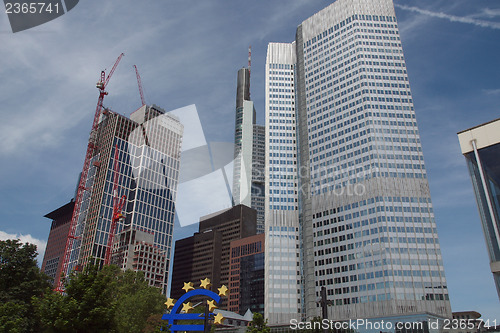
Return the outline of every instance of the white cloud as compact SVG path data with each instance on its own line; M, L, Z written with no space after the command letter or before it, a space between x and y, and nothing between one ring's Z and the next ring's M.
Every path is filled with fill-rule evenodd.
M472 15L469 16L472 17L477 17L484 18L482 17L494 18L500 16L500 9L496 9L484 8L480 13Z
M457 22L475 25L481 27L489 28L494 29L500 29L500 23L481 20L476 19L472 17L462 17L448 14L440 12L434 12L427 10L422 9L415 7L398 4L395 4L395 7L405 10L419 13L419 14L445 19L452 22ZM491 15L494 13L496 16L496 11L493 11L489 14Z
M0 231L0 240L19 239L24 245L24 243L28 243L35 244L37 247L38 256L37 257L38 263L41 265L46 247L47 243L48 242L33 237L31 234L24 235L20 234L10 234L3 231Z

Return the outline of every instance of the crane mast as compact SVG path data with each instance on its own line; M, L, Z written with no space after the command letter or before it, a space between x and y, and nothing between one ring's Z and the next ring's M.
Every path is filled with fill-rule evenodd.
M61 275L67 275L67 272L74 240L77 238L75 234L83 198L85 192L92 189L85 187L91 160L94 155L97 148L97 133L100 117L102 112L104 96L108 95L108 93L105 89L124 54L122 52L115 62L107 77L106 78L105 71L101 71L100 81L95 84L99 91L99 95L98 100L88 144L82 172L78 185L74 208L65 247L64 255L62 265L61 274L56 276L55 291L64 292L64 284Z
M123 217L122 213L124 205L126 201L126 196L122 195L120 198L118 193L119 173L119 161L118 146L115 145L114 167L113 184L113 210L112 219L109 232L106 252L105 256L104 265L109 265L110 261L113 243L114 238L118 221Z

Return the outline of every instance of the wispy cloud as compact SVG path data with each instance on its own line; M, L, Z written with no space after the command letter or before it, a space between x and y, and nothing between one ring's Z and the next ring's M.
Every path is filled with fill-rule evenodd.
M470 17L482 17L487 16L485 17L492 18L499 17L500 15L500 9L496 9L484 8L480 13L476 14L470 15Z
M416 7L403 5L399 4L395 4L396 7L401 9L418 13L424 15L445 19L452 22L458 22L463 23L470 24L481 27L495 29L500 29L500 23L482 20L477 19L472 17L464 17L452 15L440 12L435 12L418 8ZM491 10L483 12L486 16L493 17L499 14L495 10Z
M500 95L500 89L484 89L483 92L484 93L487 95Z

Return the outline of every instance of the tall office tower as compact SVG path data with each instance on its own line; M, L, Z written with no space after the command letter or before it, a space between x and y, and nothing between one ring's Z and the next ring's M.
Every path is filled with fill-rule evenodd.
M266 274L265 287L265 317L272 323L288 323L292 319L296 318L301 309L301 271L298 265L300 252L299 245L299 239L297 145L295 115L295 69L296 65L295 44L281 44L273 43L268 46L266 69L266 79L265 83L266 91L266 184L267 194L265 198L265 270Z
M108 239L113 211L113 198L125 196L126 200L123 210L124 219L118 222L114 239L119 244L115 246L112 261L123 267L128 266L121 261L131 257L130 251L137 251L148 257L148 262L135 266L135 270L144 271L150 285L159 286L165 294L168 280L168 271L175 212L175 204L183 127L177 118L158 107L145 105L131 114L130 119L110 111L105 111L99 124L97 135L97 148L92 160L85 186L91 190L85 192L75 233L76 238L71 252L69 270L86 264L90 258L105 260L108 244ZM142 251L136 247L142 240L145 244ZM124 253L116 252L120 248Z
M185 293L181 289L184 282L199 283L200 279L210 278L212 282L212 291L224 285L229 287L230 265L230 247L231 241L251 236L256 234L256 211L244 205L238 205L231 208L220 211L200 218L199 232L188 238L176 241L171 289L171 298L177 298ZM224 297L219 305L219 309L226 309L229 301Z
M451 317L447 286L410 88L392 0L337 0L299 25L296 32L296 41L291 44L269 44L266 67L266 146L267 184L270 198L266 202L266 232L283 232L291 227L298 231L300 284L296 282L296 274L290 270L289 280L279 278L286 266L275 266L290 254L267 240L273 235L266 236L266 270L270 280L266 285L266 317L273 323L286 323L285 298L272 290L279 288L302 288L296 303L304 316L310 318L321 314L317 302L322 286L327 288L329 318L339 320L363 318L426 321L431 318Z
M52 279L55 284L56 281L56 277L60 276L62 268L62 260L64 256L66 241L69 231L70 224L75 203L72 199L70 202L43 216L52 220L49 236L42 264L41 271L48 275Z
M233 179L233 205L243 204L257 210L257 231L262 234L264 226L264 199L265 195L264 182L264 159L265 149L264 126L256 125L256 112L254 107L254 103L250 100L250 73L249 68L243 68L238 71L237 80L236 109L235 132L234 162Z
M484 233L490 260L490 266L499 297L500 299L500 189L500 118L490 122L458 133L462 154L465 156L472 181Z

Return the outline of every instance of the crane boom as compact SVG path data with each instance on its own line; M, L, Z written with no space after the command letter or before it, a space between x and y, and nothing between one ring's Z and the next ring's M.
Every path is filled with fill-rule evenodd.
M73 241L77 238L75 234L79 218L79 216L84 194L89 189L85 187L91 160L97 148L97 131L103 105L103 98L109 93L104 90L124 54L122 52L115 62L113 67L106 78L105 71L101 71L100 81L95 85L99 90L99 95L98 100L88 144L82 172L77 189L74 208L65 247L64 255L61 267L61 274L56 277L55 290L63 293L64 289L62 275L67 276L70 258L73 245Z
M141 78L140 76L136 65L132 66L134 67L136 74L138 84L142 105L146 105L146 104L143 91Z

